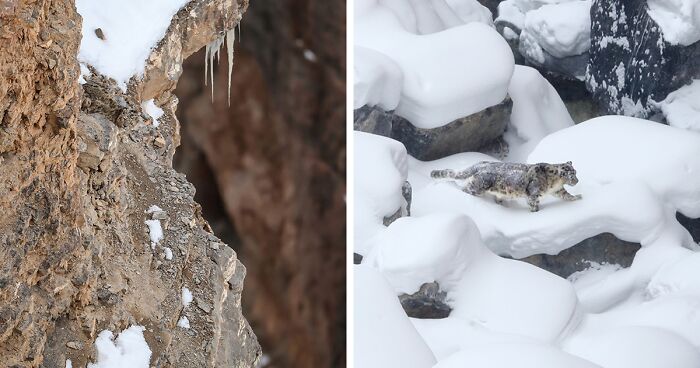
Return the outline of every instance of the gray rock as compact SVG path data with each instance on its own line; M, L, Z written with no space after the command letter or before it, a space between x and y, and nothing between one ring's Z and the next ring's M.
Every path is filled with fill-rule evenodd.
M424 283L417 292L413 294L404 294L399 297L400 302L407 315L412 318L431 319L447 318L451 312L451 308L445 303L447 292L441 291L438 282Z
M495 140L503 134L510 116L513 102L508 98L501 103L476 113L456 120L441 127L430 129L417 128L407 120L395 115L393 122L391 138L395 139L403 143L410 155L420 160L433 160L462 152L477 151Z
M391 137L391 134L394 116L393 111L385 111L379 108L378 108L365 105L360 108L354 110L354 130L390 137Z
M556 255L539 254L524 258L521 260L532 264L565 278L578 271L584 270L590 266L589 262L617 264L626 267L630 266L636 253L641 247L638 243L627 242L619 239L609 233L603 233L587 239L563 251Z

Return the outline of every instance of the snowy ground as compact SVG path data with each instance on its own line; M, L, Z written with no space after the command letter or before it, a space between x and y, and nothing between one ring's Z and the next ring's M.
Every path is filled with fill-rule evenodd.
M406 27L435 10L414 8L411 1L367 1L360 10L366 16L356 22L356 28L377 26L399 8L405 11L391 26L383 22L387 36L359 37L360 46L370 50L356 53L361 93L355 95L355 108L367 104L392 109L413 122L401 105L418 106L424 117L436 118L435 109L460 114L448 108L452 102L470 100L465 105L478 106L496 85L513 99L513 109L505 139L511 151L501 159L471 151L424 163L408 155L401 142L365 133L355 132L355 252L364 256L362 264L355 266L355 365L365 367L509 367L699 368L700 360L700 247L675 217L678 212L690 218L700 218L700 116L697 82L670 95L660 106L670 125L630 117L604 116L575 125L556 91L536 70L521 66L504 69L491 86L483 78L422 55L434 52L410 37L428 37L449 43L451 56L471 52L469 43L445 38L457 29L468 39L469 23L452 27ZM463 170L479 161L573 163L579 182L566 190L583 198L570 203L551 196L543 200L539 212L531 213L524 200L510 200L499 206L491 197L475 197L463 192L458 181L431 179L430 172L437 169ZM530 264L501 256L519 258L539 254L556 254L602 232L642 245L629 268L613 264L596 264L565 279ZM396 296L417 292L422 284L438 282L452 311L445 319L408 318ZM580 52L579 31L540 40L539 44ZM549 6L588 7L590 2L538 2L534 16L552 10ZM390 26L405 33L401 42L411 42L419 49L392 48ZM411 213L408 217L402 188L407 180L412 188ZM411 79L421 82L414 86L442 89L431 99L423 99L427 89L412 89ZM539 28L541 34L548 32L545 26L564 22L550 19ZM387 226L383 224L398 211L404 215ZM445 119L419 120L434 126ZM491 56L488 41L479 52ZM508 1L526 8L528 1ZM491 47L500 50L502 39Z

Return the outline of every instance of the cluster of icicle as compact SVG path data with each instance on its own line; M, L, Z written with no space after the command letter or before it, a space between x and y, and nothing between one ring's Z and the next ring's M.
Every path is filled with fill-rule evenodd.
M226 31L222 37L216 39L206 46L205 53L205 86L207 83L207 77L209 76L211 87L212 102L213 102L214 92L214 85L213 81L214 71L214 58L216 57L218 63L220 59L220 50L225 40L228 60L228 104L230 107L230 95L233 60L235 33L235 27L230 30ZM239 27L239 33L240 31L240 25Z

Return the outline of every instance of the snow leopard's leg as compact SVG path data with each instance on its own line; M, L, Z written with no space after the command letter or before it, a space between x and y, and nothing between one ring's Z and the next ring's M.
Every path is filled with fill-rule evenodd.
M574 201L582 198L583 197L579 194L577 195L573 195L569 193L563 188L558 191L554 192L553 195L564 200L569 201Z
M539 196L537 195L530 195L528 198L528 203L531 212L535 212L539 211Z
M476 196L480 196L489 189L493 182L492 178L490 176L477 173L467 178L462 190L467 193Z

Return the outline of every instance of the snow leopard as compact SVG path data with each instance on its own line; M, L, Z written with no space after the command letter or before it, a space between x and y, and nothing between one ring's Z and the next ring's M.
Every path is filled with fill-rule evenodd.
M486 193L495 196L495 203L502 204L504 199L514 199L525 196L531 212L539 212L539 201L542 196L549 194L567 201L582 199L581 195L573 195L564 190L564 185L574 186L579 182L576 173L571 161L559 164L538 163L532 164L497 162L482 161L462 171L457 172L451 169L435 170L431 172L431 177L437 179L452 179L461 183L463 192L476 196L480 196Z

